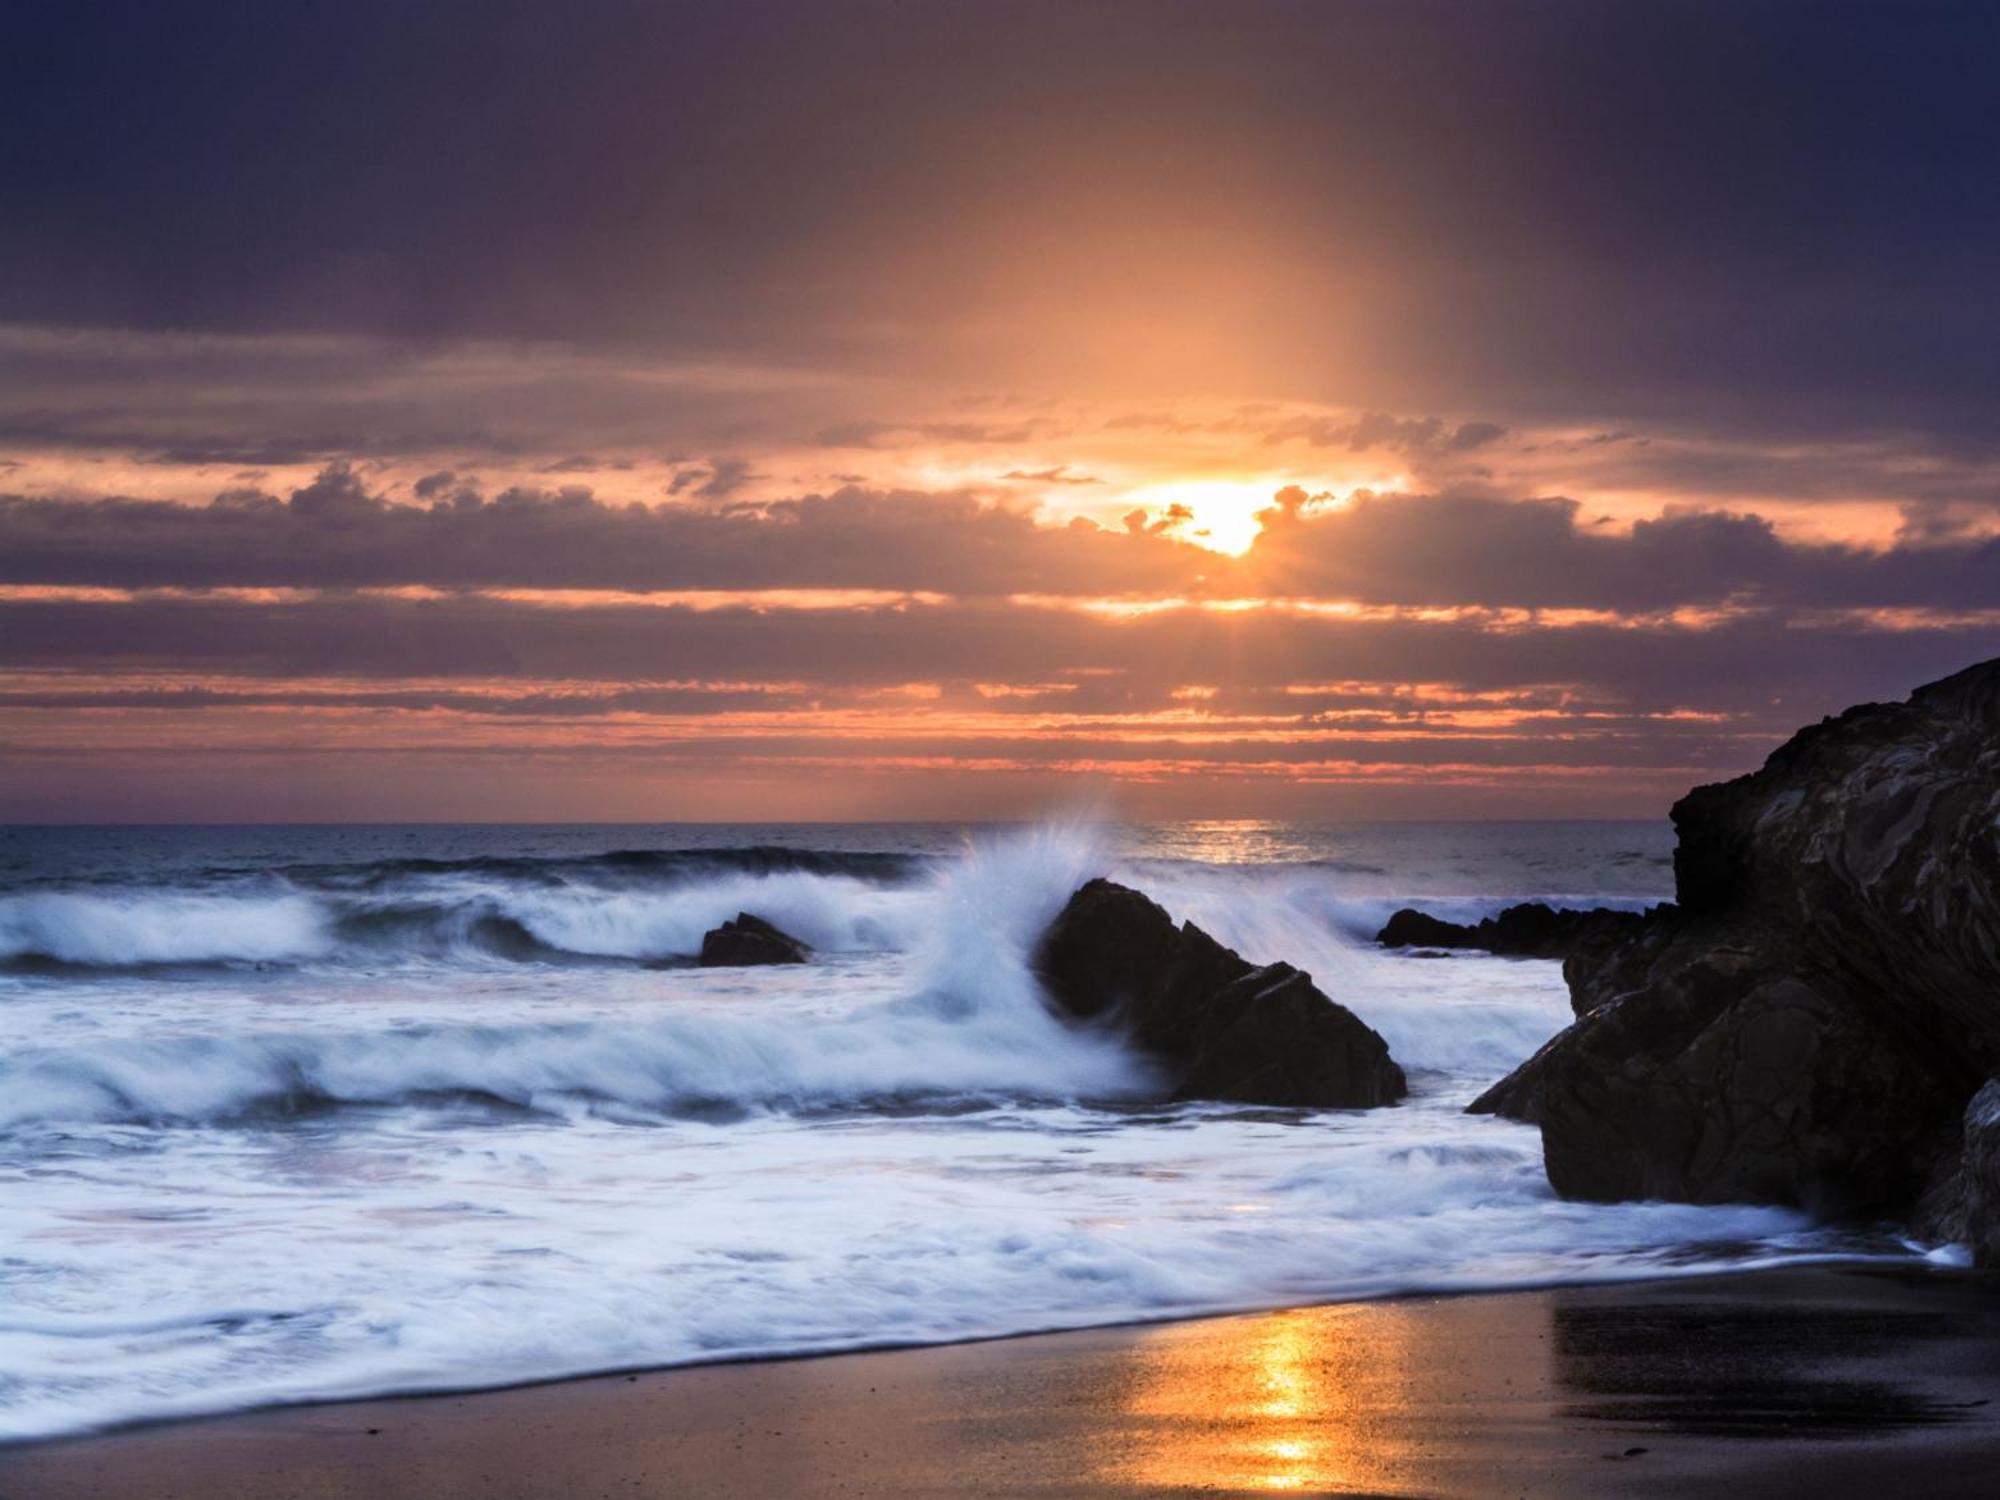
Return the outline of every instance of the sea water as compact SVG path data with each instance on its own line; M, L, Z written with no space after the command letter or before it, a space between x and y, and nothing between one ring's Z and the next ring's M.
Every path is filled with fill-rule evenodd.
M1837 1233L1772 1207L1563 1203L1546 1186L1537 1131L1463 1108L1570 1019L1557 965L1469 955L1418 957L1376 951L1369 936L1400 903L1468 919L1521 899L1640 907L1671 895L1670 829L1650 823L1299 826L1231 823L1150 827L700 826L0 830L0 1441L284 1401L493 1385L593 1371L977 1337L1321 1300L1713 1270L1825 1255L1912 1253L1892 1237ZM1036 938L1079 882L1102 873L1136 886L1255 961L1289 960L1384 1035L1411 1080L1405 1104L1366 1112L1163 1104L1156 1069L1107 1031L1070 1027L1049 1013L1027 963ZM807 966L707 971L691 965L704 930L745 910L812 944Z

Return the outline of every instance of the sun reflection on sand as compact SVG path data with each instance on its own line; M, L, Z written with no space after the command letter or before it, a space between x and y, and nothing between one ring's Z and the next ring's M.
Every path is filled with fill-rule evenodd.
M1380 1308L1319 1308L1161 1328L1134 1351L1136 1367L1125 1405L1134 1439L1127 1450L1107 1456L1098 1478L1132 1490L1204 1490L1287 1493L1393 1489L1409 1455L1405 1367L1409 1340L1405 1314Z

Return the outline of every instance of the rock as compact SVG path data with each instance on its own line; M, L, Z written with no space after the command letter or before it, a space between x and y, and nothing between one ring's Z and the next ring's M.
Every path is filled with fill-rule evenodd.
M2000 1069L2000 660L1920 689L1904 704L1859 707L1794 736L1757 773L1693 791L1675 806L1677 901L1620 930L1604 927L1573 948L1564 965L1578 1021L1472 1106L1541 1124L1550 1183L1567 1197L1783 1202L1839 1216L1932 1215L1961 1134L1969 1161L1978 1141L1961 1119L1978 1083Z
M2000 1080L1989 1080L1969 1103L1964 1117L1960 1159L1965 1210L1965 1238L1971 1245L1976 1266L2000 1270Z
M765 920L747 913L740 913L737 917L705 933L698 961L702 967L767 965L805 963L812 949Z
M1054 1006L1069 1017L1118 1025L1173 1075L1173 1097L1301 1107L1357 1108L1393 1104L1407 1093L1406 1081L1381 1036L1316 988L1309 976L1285 963L1256 967L1189 922L1177 926L1161 907L1137 891L1098 878L1078 889L1043 937L1033 964Z
M1376 942L1383 947L1416 947L1454 949L1484 947L1474 927L1446 921L1416 909L1404 908L1395 912L1377 935Z
M1922 1238L1968 1243L1976 1267L2000 1270L2000 1078L1987 1081L1968 1104L1963 1117L1957 1147L1940 1165L1922 1197L1913 1227Z
M1664 1198L1697 1202L1761 1201L1798 1205L1829 1217L1871 1218L1901 1214L1910 1208L1950 1127L1928 1068L1860 1010L1805 979L1752 964L1690 965L1639 998L1613 1002L1588 1013L1544 1062L1537 1104L1550 1183L1565 1197L1601 1200Z
M1507 957L1563 958L1581 945L1613 942L1635 933L1641 921L1639 914L1605 909L1554 909L1541 902L1515 905L1474 925L1447 922L1410 907L1397 911L1377 935L1376 942L1383 947L1418 947L1483 950Z
M1545 1045L1511 1073L1481 1093L1466 1108L1466 1113L1497 1115L1525 1123L1540 1124L1545 1076L1550 1059L1567 1036L1566 1031Z

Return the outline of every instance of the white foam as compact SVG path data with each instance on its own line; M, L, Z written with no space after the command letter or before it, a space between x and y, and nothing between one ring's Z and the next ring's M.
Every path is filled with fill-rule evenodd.
M50 892L0 897L0 958L38 956L76 964L115 966L221 960L255 962L294 961L326 955L332 946L325 908L302 896L234 896L133 892L104 895L75 892Z
M909 938L920 893L907 888L884 888L849 877L785 871L777 874L720 874L663 891L513 890L495 894L496 910L519 921L536 938L554 948L578 954L633 958L695 955L705 932L747 910L823 952L853 952L900 948Z

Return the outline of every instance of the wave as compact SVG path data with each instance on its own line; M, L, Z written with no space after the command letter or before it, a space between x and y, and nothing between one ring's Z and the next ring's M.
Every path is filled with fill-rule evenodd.
M95 967L165 965L195 962L288 963L323 956L331 951L332 939L325 907L303 894L243 897L188 893L118 892L54 892L0 897L0 959Z
M828 955L907 954L918 978L912 1003L938 1011L992 1012L997 989L1016 1014L1042 1011L1025 953L1076 885L1101 872L1129 880L1255 962L1290 961L1383 1034L1407 1069L1502 1073L1532 1051L1565 1019L1543 975L1512 976L1504 964L1483 971L1477 999L1440 1005L1449 960L1420 965L1376 953L1371 936L1399 902L1350 895L1318 865L1246 868L1159 860L1121 867L1097 835L1080 828L1056 828L975 845L953 861L758 848L624 853L579 860L526 862L536 877L515 879L516 860L398 861L319 867L319 889L267 876L197 893L93 889L0 896L0 964L84 974L151 968L269 967L377 971L386 966L674 966L692 963L706 931L744 910L758 914ZM286 1110L428 1089L520 1101L528 1096L511 1073L493 1087L469 1072L368 1096L335 1084L293 1084L255 1060L219 1109ZM755 1105L763 1095L790 1098L783 1067L766 1083L704 1092L672 1068L603 1099L670 1110ZM1499 897L1425 902L1442 915L1472 921L1508 903ZM265 1051L308 1080L318 1065L273 1042ZM582 1075L544 1082L545 1091L600 1097Z
M1060 1020L1045 1005L1027 960L1036 938L1097 859L1080 841L1048 837L981 851L906 900L926 905L925 931L914 946L907 994L833 1015L804 1014L778 1004L770 1014L689 1007L650 1019L479 1026L439 1025L336 1034L290 1033L128 1039L0 1054L0 1129L67 1121L161 1124L286 1117L342 1106L470 1102L561 1114L589 1111L654 1118L1011 1100L1110 1101L1154 1094L1157 1079L1115 1036ZM522 903L513 940L590 945L680 941L713 911L733 906L746 880L796 929L826 938L855 930L861 919L846 901L886 897L823 878L795 874L730 880L683 893L694 906L628 911L614 897L560 912ZM433 914L396 910L369 914L377 938L432 921Z
M728 1118L755 1112L801 1113L822 1110L949 1109L1005 1101L1111 1101L1144 1096L1149 1076L1114 1039L1068 1032L1044 1014L967 1023L942 1015L880 1010L819 1023L738 1015L691 1015L639 1025L583 1023L503 1027L430 1027L341 1035L283 1034L114 1041L81 1048L28 1050L0 1060L0 1129L83 1122L149 1125L250 1123L288 1119L344 1107L474 1105L564 1116L594 1113L617 1119Z
M18 969L304 965L417 959L519 962L671 962L692 960L707 930L748 909L826 952L877 951L902 947L923 864L900 856L754 848L617 853L580 860L399 860L351 866L301 866L269 872L213 872L204 887L170 890L108 886L22 891L0 896L0 963Z
M1473 922L1523 898L1570 906L1600 904L1600 896L1554 892L1398 897L1378 863L1329 857L1279 864L1227 864L1164 856L1118 861L1106 849L1107 832L1080 825L990 840L956 856L747 844L539 856L420 857L183 867L148 882L141 867L68 880L42 874L0 889L0 969L42 971L363 965L418 961L484 964L670 965L692 960L707 930L745 910L762 916L826 953L909 951L938 927L933 909L972 865L982 864L977 899L991 903L1006 883L995 850L1036 848L1045 866L1059 845L1078 879L1106 872L1138 886L1252 957L1339 968L1397 908L1412 901L1446 918ZM1603 904L1641 906L1648 901L1626 897Z
M170 1037L0 1053L0 1126L64 1119L150 1123L278 1118L343 1107L457 1102L556 1113L591 1111L661 1118L840 1108L938 1108L970 1098L1121 1099L1145 1093L1146 1071L1112 1038L1053 1017L1030 970L1031 947L1078 884L1115 864L1096 840L1076 830L1056 830L977 846L918 883L893 886L804 871L735 873L647 890L589 890L468 880L461 869L417 894L37 895L0 900L0 946L88 966L209 962L329 964L432 958L458 964L686 962L709 927L742 909L757 911L826 952L899 951L901 999L868 998L841 1014L802 1011L774 990L762 1011L718 1011L697 1003L548 1024L531 1015L514 1023ZM1156 897L1256 962L1289 960L1383 1034L1406 1068L1497 1074L1534 1050L1564 1019L1559 999L1540 973L1510 987L1507 965L1495 965L1474 993L1440 994L1441 967L1386 958L1348 936L1348 903L1310 870L1280 876L1211 867L1145 873Z
M761 876L789 873L847 877L880 883L899 883L923 874L930 862L919 856L873 851L830 851L771 845L651 850L617 850L590 856L433 858L414 857L349 864L298 864L280 867L278 873L301 885L332 890L382 890L416 878L469 877L554 886L574 884L611 888L728 873ZM253 872L219 868L217 875L239 875Z

